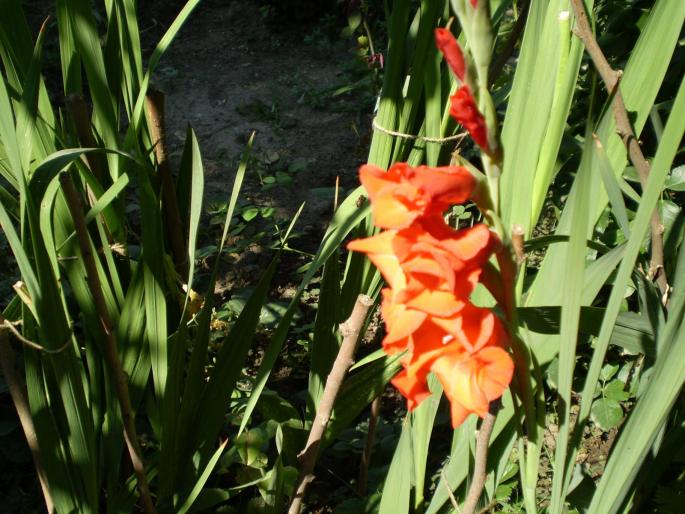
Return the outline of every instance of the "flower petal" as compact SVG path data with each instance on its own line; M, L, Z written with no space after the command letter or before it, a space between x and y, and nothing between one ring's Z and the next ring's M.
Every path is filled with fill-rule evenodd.
M375 225L381 228L404 228L409 226L420 216L440 216L444 210L452 204L466 202L475 188L475 181L468 169L458 166L434 167L412 167L405 163L396 163L386 172L375 166L365 165L360 168L360 180L366 189L371 201Z
M402 339L405 339L418 330L427 318L427 314L423 312L411 309L407 309L404 304L393 303L389 300L385 299L382 305L382 315L386 325L387 330L387 334L384 340L384 345L393 343ZM387 289L382 292L388 291Z
M392 183L387 174L386 171L376 166L367 164L361 166L359 171L360 181L366 190L369 196L372 200L377 196L378 192Z
M443 318L435 317L431 320L452 336L467 349L468 353L475 353L487 345L498 344L503 345L507 343L506 334L499 319L491 310L467 303L458 314L450 318Z
M426 377L418 378L413 376L409 376L406 371L402 371L391 380L391 382L407 400L407 407L410 412L417 407L420 403L431 395L431 393L426 382Z
M500 397L509 385L513 377L514 365L513 361L508 353L502 348L495 346L490 346L482 349L478 354L478 358L482 365L479 371L478 378L478 383L486 398L491 401Z
M460 259L466 261L478 260L480 266L485 261L491 252L493 245L496 240L496 237L485 224L477 224L472 227L459 230L452 238L443 240L444 246Z
M372 202L372 210L374 225L380 228L390 229L407 227L417 218L422 214L423 210L405 202L401 196L397 195L380 195Z
M467 302L466 298L460 298L451 292L425 289L415 296L407 299L406 304L408 307L425 312L430 315L441 317L449 317L453 315L463 308Z
M464 420L463 410L485 417L488 411L489 403L502 395L511 381L514 367L510 355L503 349L496 346L489 346L472 355L466 354L457 350L453 352L446 351L438 358L433 361L431 368L442 384L446 395L453 407L453 423L455 427ZM455 402L460 407L455 409Z
M365 253L383 275L388 284L394 288L402 288L406 286L406 282L404 273L396 256L392 250L392 241L397 232L391 230L387 230L369 238L359 239L351 241L346 247L350 250Z
M406 172L409 182L416 187L433 202L439 202L447 206L454 204L459 204L468 200L475 186L475 180L472 175L466 168L459 166L452 166L436 167L420 166L411 170L411 172Z

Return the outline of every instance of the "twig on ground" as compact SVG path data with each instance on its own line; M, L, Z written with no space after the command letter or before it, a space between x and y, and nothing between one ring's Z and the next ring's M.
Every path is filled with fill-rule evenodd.
M357 343L369 309L373 305L373 301L368 295L360 294L357 299L350 317L340 325L340 331L343 337L342 343L327 380L307 441L303 450L298 456L300 463L299 473L294 495L288 513L293 514L299 514L308 485L314 478L313 471L318 455L318 450L330 417L336 398L348 369L352 365Z
M369 419L369 423L366 442L362 456L357 483L357 491L360 495L365 496L367 492L368 472L374 440L376 428L380 412L381 400L381 394L375 398L371 404Z
M441 471L441 478L444 485L447 491L448 496L453 507L458 514L461 514L461 510L455 497L453 492L450 487L448 480L443 468Z
M71 343L71 332L63 345L55 349L50 349L43 346L24 337L17 329L15 325L20 325L22 322L12 322L3 318L3 317L0 313L0 334L6 331L10 332L19 342L35 350L50 354L57 354L67 349Z
M650 166L641 150L639 142L633 130L619 85L622 72L612 68L599 46L588 21L587 14L582 0L571 0L576 19L576 28L575 33L583 42L609 94L613 96L613 108L617 132L626 147L630 160L637 171L642 187L645 188L650 170ZM662 301L665 306L668 300L669 286L664 267L664 250L663 235L664 229L658 213L655 208L650 220L651 232L651 255L649 276L656 281L662 295Z
M472 482L469 489L466 499L461 509L462 514L474 514L485 484L487 473L487 458L489 442L495 422L497 414L501 406L501 402L497 400L490 403L490 409L482 423L477 436L475 462Z
M47 511L50 514L54 513L54 505L48 487L46 475L40 457L39 445L25 393L25 387L16 372L15 367L16 358L7 336L7 331L0 330L0 367L16 410L31 453L42 491Z
M116 392L121 411L124 428L124 437L128 451L138 482L138 487L145 512L149 514L157 514L151 498L141 451L136 432L134 416L128 389L128 380L120 361L112 322L105 301L83 213L83 204L68 172L61 172L60 180L68 207L72 216L79 245L86 270L86 277L98 314L105 337L104 342L104 355L113 377Z

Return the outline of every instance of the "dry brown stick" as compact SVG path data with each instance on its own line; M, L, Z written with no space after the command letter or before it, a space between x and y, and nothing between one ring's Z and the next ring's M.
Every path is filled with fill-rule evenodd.
M89 110L83 96L79 94L71 94L66 96L65 101L65 105L73 120L76 130L77 139L82 147L87 148L96 148L100 146L93 135ZM104 154L97 152L87 152L82 157L82 159L100 184L104 187L105 183L104 178L108 176L108 165ZM92 206L98 200L91 188L87 186L86 189L89 201ZM111 241L111 231L108 225L105 217L101 214L97 217L101 220L109 238Z
M584 5L582 0L570 0L576 17L576 33L582 41L610 95L613 95L613 108L617 131L627 149L628 155L638 174L643 189L645 188L650 171L650 166L642 151L638 140L633 130L622 95L619 84L622 72L613 69L603 53L590 27ZM657 210L655 209L650 219L651 233L651 244L650 277L655 278L662 295L662 300L665 306L668 297L669 287L664 268L664 256L663 235L664 229Z
M0 369L4 377L17 413L33 459L35 469L38 476L48 514L54 513L54 505L49 490L44 468L41 461L38 440L30 413L30 409L24 392L25 387L15 370L16 357L7 336L7 331L0 329Z
M491 402L489 411L482 423L477 436L475 462L472 482L469 489L466 499L461 509L462 514L474 514L476 508L484 487L487 474L487 458L489 442L495 422L497 414L501 405L500 400Z
M443 467L441 470L441 481L445 488L447 492L450 501L455 511L459 514L461 514L461 510L455 497L454 494L449 485L448 479L445 472Z
M99 146L94 137L91 129L90 116L86 103L82 95L75 94L71 94L66 96L65 103L66 107L73 119L76 129L77 138L82 146L88 148L95 148ZM88 153L84 155L86 163L101 185L106 174L106 166L103 162L103 155L99 153Z
M530 4L530 0L524 0L524 4L520 9L519 15L504 47L493 64L491 65L488 73L490 85L492 85L498 77L506 63L512 55L516 46L516 44L524 29Z
M318 455L318 450L330 417L336 398L348 369L352 365L358 340L368 312L374 301L368 295L360 294L357 299L350 317L340 325L340 330L343 340L327 380L307 441L303 450L298 456L300 467L294 495L288 513L293 514L299 514L308 485L314 478L313 471Z
M26 338L19 332L15 326L21 323L7 321L0 313L0 333L7 331L11 333L17 341L35 350L50 354L58 354L65 350L72 344L71 337L71 331L64 344L55 349L50 349Z
M368 472L376 428L380 412L381 400L381 394L375 398L371 404L366 444L365 445L362 456L357 483L357 491L361 496L365 496L367 492Z
M176 190L167 153L166 142L165 115L165 100L164 93L150 87L146 95L146 109L149 122L150 136L153 145L158 166L162 192L162 204L165 220L165 224L168 235L175 267L181 277L186 277L188 272L188 259L185 242L183 224L181 218L176 194Z
M124 436L130 459L138 481L138 487L145 512L149 514L157 514L151 498L141 451L137 436L134 417L128 389L128 380L120 361L112 322L105 301L83 213L83 204L68 172L61 172L60 177L60 182L62 186L66 201L74 222L74 226L86 271L86 277L95 305L105 337L104 342L104 355L112 375L124 425Z

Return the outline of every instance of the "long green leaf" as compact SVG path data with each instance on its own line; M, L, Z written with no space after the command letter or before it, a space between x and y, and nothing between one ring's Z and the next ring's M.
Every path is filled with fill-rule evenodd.
M229 440L225 440L219 447L211 458L185 501L177 511L178 514L186 514L192 507L210 476L223 452Z
M204 370L207 360L207 352L213 303L213 294L219 268L219 263L244 177L254 137L254 132L249 140L238 167L235 177L218 252L208 286L207 295L203 306L198 316L198 327L195 335L193 349L188 367L177 423L175 440L173 445L169 444L163 449L164 459L169 458L173 454L178 456L177 462L181 465L181 469L167 469L163 471L161 481L169 487L163 494L171 494L173 480L179 472L189 473L190 469L188 465L193 452L197 449L197 443L205 439L192 436L201 396L205 384L204 377ZM207 414L214 417L220 407L213 405ZM208 423L207 430L213 432L215 428L214 423ZM165 473L171 473L169 479ZM224 391L220 391L223 399Z
M185 190L187 198L184 198L184 205L189 205L185 211L187 215L188 237L188 248L189 270L186 283L187 287L186 296L186 308L193 282L195 267L195 254L197 243L198 230L202 211L202 201L204 194L204 173L199 146L196 136L193 130L189 127L186 135L187 155L184 149L184 161L187 171L183 172L189 179L189 188ZM179 190L178 195L183 194Z
M618 315L624 292L631 274L643 240L648 230L651 214L661 193L663 185L685 130L685 81L682 81L671 112L651 167L651 172L642 197L634 222L631 236L628 241L624 259L621 263L607 307L606 312L595 347L583 390L575 437L578 441L578 433L587 421L590 411L594 389L598 381L614 324ZM604 505L616 499L616 495L607 495L606 500L599 499L595 501ZM677 361L670 359L667 367L680 365L673 362L682 364L683 360ZM654 409L662 409L667 402L655 402ZM668 384L670 388L675 385L673 381ZM625 472L632 472L632 469L625 468ZM681 374L672 376L685 376ZM639 453L642 449L637 447Z
M559 415L559 431L556 443L554 464L555 472L552 485L550 513L560 514L564 505L564 499L566 495L565 475L570 418L571 397L576 358L576 348L578 337L583 292L582 290L587 249L586 235L590 221L589 216L588 194L591 184L590 175L595 148L590 137L587 137L583 159L577 174L576 181L579 193L575 198L574 209L578 214L571 229L566 262L564 267L563 284L564 295L561 306L560 345L558 371Z
M621 80L621 89L627 109L635 114L633 125L638 138L648 116L666 72L682 26L685 19L685 3L665 0L658 0L651 10L637 42L631 53ZM526 299L526 305L551 305L559 302L549 300L549 295L558 295L558 288L550 288L549 284L554 282L561 271L564 259L564 248L552 247L548 251ZM604 110L595 132L603 143L607 157L616 175L625 169L627 159L625 148L621 139L616 133L612 109L608 108ZM591 219L595 222L605 207L607 198L601 183L599 172L592 172L596 186L591 188L588 202L593 208ZM569 208L565 208L558 223L556 234L568 234L577 213ZM573 205L573 198L577 190L573 186L567 201L567 205Z
M194 9L199 4L200 0L189 0L184 6L167 30L156 46L149 59L147 69L142 80L131 118L131 125L130 129L135 133L139 130L140 124L143 120L143 112L145 104L145 97L152 77L160 60Z
M411 422L408 416L404 421L400 438L386 477L379 509L379 514L401 514L410 512L411 473L413 468L412 461L412 453Z
M433 426L442 395L442 387L440 383L432 373L428 380L428 385L431 391L432 395L426 399L411 413L412 419L412 427L411 436L412 440L414 479L415 492L414 497L414 506L415 510L422 511L424 508L424 496L426 468L428 457L428 452Z
M337 328L340 321L340 296L339 257L337 252L333 252L324 266L316 315L310 352L310 363L307 405L307 420L311 422L314 418L326 381L338 352L340 344Z

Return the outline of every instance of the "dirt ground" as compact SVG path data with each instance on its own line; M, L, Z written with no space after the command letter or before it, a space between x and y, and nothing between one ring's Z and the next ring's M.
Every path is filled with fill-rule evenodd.
M286 171L295 163L298 170L287 187L277 187L268 194L276 209L285 216L291 216L302 202L307 202L301 220L301 226L326 224L332 213L332 200L316 188L333 187L338 176L342 187L354 187L357 183L356 170L365 158L370 118L359 113L371 111L373 105L365 105L352 93L331 99L326 91L347 85L340 66L354 59L355 40L340 38L340 15L333 10L321 20L318 13L289 13L262 1L207 0L200 3L161 62L155 77L155 85L167 94L167 140L173 155L180 157L187 124L191 124L198 136L206 173L206 195L209 202L227 199L237 161L251 132L255 130L254 155L260 165ZM180 6L180 2L167 2L159 12L153 3L142 8L141 27L145 41L153 45ZM255 188L255 169L248 169L245 193L248 197L259 192Z

